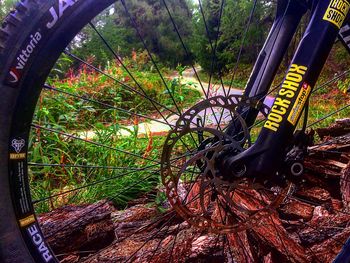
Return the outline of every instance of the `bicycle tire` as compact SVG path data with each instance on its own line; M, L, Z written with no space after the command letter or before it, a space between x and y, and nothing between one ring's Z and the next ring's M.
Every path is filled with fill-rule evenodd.
M0 198L1 204L0 215L1 219L0 240L0 262L56 262L55 256L47 248L40 252L38 247L28 235L26 239L25 230L20 228L19 218L26 218L34 213L32 209L23 213L18 208L14 209L10 191L9 172L9 158L10 150L9 146L10 130L15 112L28 110L28 114L35 109L22 109L20 100L28 98L26 94L38 94L49 72L61 53L71 40L81 29L89 21L115 1L70 1L72 6L66 6L67 8L54 26L48 29L47 25L50 21L50 7L59 10L59 5L63 1L47 1L25 0L18 3L15 10L6 17L0 31L0 66L1 70L0 79L0 89L4 97L0 106L2 114L0 127L1 163L0 174L1 180L0 189L1 193ZM30 56L23 69L19 80L13 85L8 80L11 69L16 62L18 55L18 47L29 48ZM31 35L40 32L40 42L30 44ZM35 72L41 72L40 76ZM45 244L41 242L39 246Z

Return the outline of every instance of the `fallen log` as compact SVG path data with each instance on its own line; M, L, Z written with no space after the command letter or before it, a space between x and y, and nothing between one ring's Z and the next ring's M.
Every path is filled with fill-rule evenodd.
M231 248L229 252L232 257L234 260L234 262L241 263L253 263L257 260L254 257L253 249L250 243L249 244L248 236L246 231L241 232L229 234L227 236L228 244Z
M344 168L343 173L341 176L341 181L340 183L341 185L342 201L346 211L350 211L350 171L350 161L349 161L348 165Z
M45 236L52 249L58 254L71 257L71 261L65 260L65 262L74 262L75 254L79 257L96 252L112 243L115 238L113 223L111 219L111 214L114 210L113 205L105 201L101 201L91 205L69 206L61 207L49 213L40 215L39 220L43 233Z
M344 119L336 120L334 124L327 128L321 128L317 129L317 132L321 139L323 139L328 136L332 137L336 137L340 136L345 135L350 132L350 118L346 118L348 119Z
M53 236L49 240L56 253L66 254L62 262L68 263L79 262L89 263L130 261L159 263L176 262L186 263L193 262L264 262L268 263L291 262L331 262L350 234L350 133L343 134L338 138L339 128L331 128L326 131L322 130L325 141L309 148L310 155L305 159L306 172L303 181L299 182L293 195L286 197L282 205L272 212L251 223L250 228L241 232L218 235L193 227L171 210L163 214L153 206L145 204L148 199L141 199L130 207L123 211L115 211L114 206L103 201L92 205L64 207L40 216L45 235ZM259 210L271 202L273 194L251 189L236 191L233 197L234 203L249 211ZM201 188L196 183L185 197L193 202L188 207L195 213L200 213L202 206L210 203L211 196L205 196L201 204L197 196ZM248 216L242 211L232 209L236 216L234 220L243 221ZM222 207L213 208L218 220L222 220ZM83 219L77 219L88 211L92 212ZM81 251L89 252L81 254Z

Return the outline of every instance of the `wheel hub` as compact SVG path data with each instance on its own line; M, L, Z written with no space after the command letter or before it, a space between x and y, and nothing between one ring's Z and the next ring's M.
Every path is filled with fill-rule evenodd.
M242 96L233 95L228 97L219 96L201 102L187 111L178 119L175 129L169 133L163 149L161 173L163 182L169 202L178 214L194 226L218 233L240 231L249 228L253 222L259 221L260 218L269 214L282 202L289 191L288 187L275 191L271 196L271 191L260 192L261 188L254 185L251 179L245 178L246 166L237 164L231 172L225 166L225 159L229 156L236 155L245 151L251 144L250 133L242 117L236 112L236 108L251 106ZM236 119L241 123L243 135L238 139L225 133L229 124L229 120ZM250 193L255 201L254 206L248 209L242 200L242 194ZM267 107L263 106L260 111L265 117L268 112ZM180 193L179 188L186 188L186 194ZM203 120L200 122L194 121L199 118Z

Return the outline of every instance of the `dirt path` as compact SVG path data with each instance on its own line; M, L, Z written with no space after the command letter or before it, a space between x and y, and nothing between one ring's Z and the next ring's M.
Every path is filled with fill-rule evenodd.
M190 68L190 69L185 70L180 78L183 83L191 83L191 86L202 94L202 99L206 99L205 93L209 92L209 97L218 96L226 96L230 89L230 95L234 94L238 95L242 94L243 90L234 88L230 88L227 86L222 87L221 85L215 83L211 84L208 90L209 83L203 82L200 83L196 77L194 70ZM167 133L170 129L169 125L158 122L159 121L166 122L161 118L157 121L153 121L140 123L138 125L138 135L142 137L148 134L158 135L162 135ZM130 136L131 132L135 129L135 125L126 126L120 130L120 136ZM91 139L96 136L94 131L86 131L81 136L87 139ZM171 125L175 125L178 118L177 116L170 116L166 121ZM264 103L270 107L271 107L275 98L269 96L265 99ZM179 77L178 73L174 73L171 78ZM197 73L202 69L196 68ZM211 114L211 115L214 120L214 114ZM209 117L210 119L210 112Z
M209 83L204 82L200 83L196 77L195 72L191 68L184 71L181 78L182 82L192 83L192 87L199 91L202 95L202 99L206 98L203 88L207 94ZM153 122L141 123L139 125L139 135L143 135L149 133L156 134L162 134L167 132L171 129L168 125L159 123L160 122L151 121ZM229 89L228 85L223 87L220 85L215 83L210 85L209 92L209 97L216 96L223 96L227 95L228 90L230 90L230 95L233 94L238 95L242 94L243 90L234 88ZM269 96L265 99L264 103L270 107L271 107L275 98ZM177 116L171 116L167 121L172 125L176 124ZM121 134L125 136L131 134L126 130L122 130ZM128 126L127 129L132 130L134 126ZM196 71L198 72L202 69L196 67ZM175 74L171 77L180 77ZM163 119L159 119L160 121L164 121ZM214 116L214 114L211 115Z

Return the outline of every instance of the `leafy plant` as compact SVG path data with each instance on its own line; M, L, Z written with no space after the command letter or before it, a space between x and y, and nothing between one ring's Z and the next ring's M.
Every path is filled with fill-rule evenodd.
M52 89L45 89L40 98L35 115L34 122L57 131L51 132L37 128L31 135L29 155L32 163L38 164L30 167L30 176L33 198L42 201L37 204L37 211L42 212L70 203L89 203L106 198L112 199L118 207L124 207L128 201L152 190L159 184L159 171L152 160L159 160L165 136L155 136L150 133L140 134L139 124L149 120L133 115L133 113L146 115L156 119L162 118L149 100L155 100L176 112L173 98L181 110L190 106L201 98L201 94L180 77L170 78L165 78L166 86L157 72L153 72L151 67L147 67L143 64L146 60L144 55L135 53L136 57L126 58L124 62L132 73L131 77L123 66L117 63L108 63L104 70L106 74L97 73L84 65L76 69L71 68L64 78L52 74L48 82ZM148 97L136 95L129 87ZM137 182L134 188L127 188ZM95 59L91 58L89 63L93 63Z

